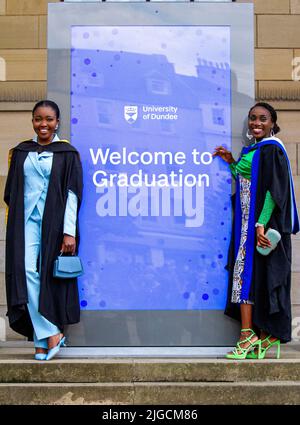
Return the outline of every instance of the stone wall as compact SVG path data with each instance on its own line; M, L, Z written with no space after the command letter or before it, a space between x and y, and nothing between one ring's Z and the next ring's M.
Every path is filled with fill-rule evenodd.
M4 280L4 263L5 227L4 223L5 207L3 200L3 192L7 171L7 154L9 149L20 141L32 136L31 116L30 112L35 101L45 98L46 88L47 51L46 46L47 22L47 5L51 2L59 2L59 0L48 1L44 0L0 0L0 130L0 257L0 340L6 339L10 340L22 338L19 335L10 330L5 319L6 309L6 300ZM2 70L4 65L6 69Z
M269 102L278 110L279 124L282 130L280 136L286 145L292 165L298 206L300 205L300 129L299 125L300 119L300 82L293 79L296 75L300 80L300 0L254 0L255 24L255 65L256 99ZM293 237L292 289L293 317L294 328L293 335L294 340L300 340L300 235ZM243 0L238 0L237 3L251 3L251 1Z
M0 0L0 165L0 338L17 339L21 337L11 331L6 324L6 330L3 330L3 319L6 311L4 281L4 241L5 237L3 191L7 172L7 152L17 142L31 136L31 110L35 101L45 97L46 91L46 69L47 55L46 50L47 0ZM255 12L255 63L256 99L270 101L279 112L279 124L282 129L280 136L285 143L291 160L298 203L300 205L300 81L293 81L293 59L300 56L300 0L254 0ZM292 294L294 325L294 339L300 339L300 235L293 238L293 287ZM3 76L3 63L6 63L6 79L2 82ZM252 2L245 0L241 0L237 3Z

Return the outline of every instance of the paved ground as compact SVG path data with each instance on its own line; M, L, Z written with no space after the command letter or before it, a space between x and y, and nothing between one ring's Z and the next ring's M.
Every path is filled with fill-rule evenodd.
M280 360L275 360L275 351L269 352L266 360L254 360L232 361L224 358L224 354L230 347L212 347L208 356L195 354L198 347L181 347L181 354L174 346L174 354L161 356L155 355L108 355L104 348L101 355L95 355L96 351L101 352L101 348L83 347L84 356L74 353L80 348L68 347L62 349L57 357L49 362L38 362L33 359L34 348L32 343L22 342L0 342L0 407L6 405L78 405L82 406L103 405L191 405L195 406L214 405L239 406L246 405L266 406L271 405L296 405L300 407L300 344L295 342L282 346L282 355ZM122 346L115 349L120 354ZM88 355L88 348L92 354ZM213 355L213 348L217 354Z
M73 359L80 358L95 358L134 357L141 357L180 358L200 358L223 359L226 352L230 351L230 347L217 347L214 351L213 347L206 349L206 353L201 353L201 348L198 354L196 350L189 352L188 348L184 349L185 354L175 349L173 354L157 354L153 355L153 351L149 351L149 355L134 354L134 348L132 348L129 354L117 347L116 348L116 354L112 354L115 348L106 349L102 349L99 347L92 348L69 347L61 349L58 358L69 358ZM32 343L23 341L8 341L6 342L0 342L0 360L23 360L29 360L33 358L34 348ZM295 359L296 361L300 361L300 342L293 342L281 345L281 359ZM273 348L268 354L267 358L275 358L275 352Z

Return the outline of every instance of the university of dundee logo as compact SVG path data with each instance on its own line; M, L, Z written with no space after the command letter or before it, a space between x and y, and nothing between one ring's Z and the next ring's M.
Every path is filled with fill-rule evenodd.
M136 106L124 106L124 117L128 123L132 124L133 123L137 120L138 114L138 107Z

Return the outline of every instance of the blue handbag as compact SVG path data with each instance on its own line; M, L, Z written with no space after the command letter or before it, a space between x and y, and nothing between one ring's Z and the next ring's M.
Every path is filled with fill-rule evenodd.
M82 275L83 273L83 268L82 263L80 257L76 256L65 256L59 255L61 256L58 256L54 263L53 273L53 277L63 279L70 279L78 277Z

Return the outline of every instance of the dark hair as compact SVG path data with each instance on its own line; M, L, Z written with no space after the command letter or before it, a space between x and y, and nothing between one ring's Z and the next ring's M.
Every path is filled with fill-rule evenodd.
M280 128L277 123L277 113L273 107L269 104L265 102L258 102L249 110L248 117L249 119L252 110L256 107L260 107L264 108L270 112L272 122L274 123L274 127L273 128L274 134L276 134L280 132Z
M60 111L58 105L54 102L50 100L42 100L38 102L37 102L34 107L32 111L32 115L34 115L35 111L40 107L50 107L55 113L58 120L60 116Z

